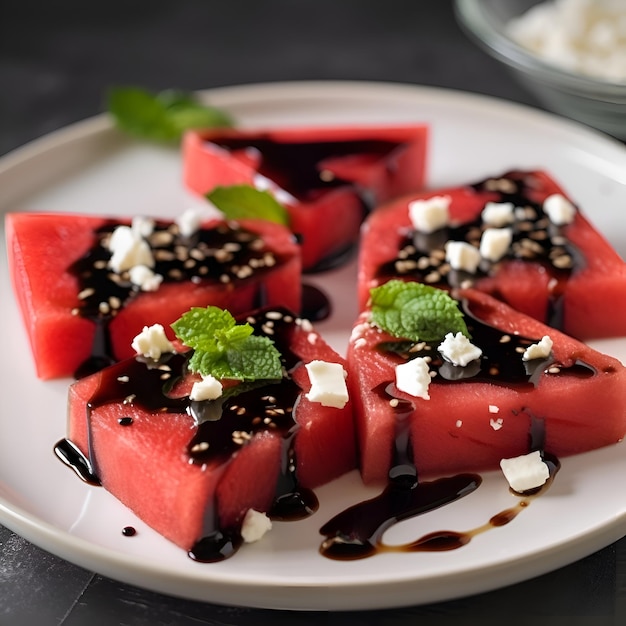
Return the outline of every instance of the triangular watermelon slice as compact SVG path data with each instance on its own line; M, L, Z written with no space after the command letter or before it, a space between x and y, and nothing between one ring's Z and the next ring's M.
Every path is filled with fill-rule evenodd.
M379 204L399 195L420 190L424 184L428 131L427 126L418 124L401 126L285 127L277 129L223 129L187 132L183 142L184 181L192 191L204 194L221 185L250 184L272 191L288 210L291 228L301 239L304 270L312 270L332 263L333 258L340 256L356 242L364 213L364 204Z
M6 216L7 246L13 285L29 337L38 376L43 379L74 375L84 363L93 368L132 356L131 341L144 325L159 323L166 328L192 306L216 305L238 314L266 304L280 306L299 311L301 298L301 264L299 248L289 230L279 225L259 220L243 220L237 223L214 220L204 222L201 229L188 236L180 234L178 225L159 220L147 238L155 263L152 272L164 278L155 291L147 291L131 282L128 271L113 271L107 266L112 256L106 246L107 236L120 225L130 222L85 215L50 213L13 213Z
M371 288L392 278L422 282L443 288L462 285L470 285L508 303L514 308L582 340L626 335L626 264L607 241L590 223L549 175L540 171L513 171L478 183L407 196L382 207L371 214L363 230L359 267L359 303L362 310L366 305ZM510 229L511 242L500 257L485 258L482 254L476 270L451 265L449 242L461 242L471 245L477 253L483 233L488 229L498 235ZM428 201L447 204L448 218L444 225L429 233L414 225L409 212ZM483 211L494 204L501 216L490 223L483 219ZM565 208L551 217L545 203L549 197ZM569 209L571 222L559 223ZM502 218L508 206L510 216Z
M469 289L456 292L474 343L483 354L464 366L451 364L437 351L441 342L415 342L399 339L371 324L371 311L363 311L354 327L348 350L349 379L354 406L362 475L366 482L385 481L392 464L393 450L404 441L410 441L408 453L421 477L498 468L501 459L526 455L533 447L558 458L613 444L621 440L626 432L626 369L620 362L589 347L481 292ZM431 381L427 388L429 399L398 389L396 366L416 357L426 357ZM522 355L530 345L541 342L548 335L553 343L550 353L525 361Z
M282 381L250 385L245 392L227 397L226 386L222 398L200 402L189 401L190 386L200 377L187 373L188 354L164 353L157 361L139 356L124 361L73 384L70 388L68 438L57 445L58 454L80 471L81 454L89 461L82 463L82 477L97 480L146 523L200 560L219 560L220 541L227 557L240 544L242 520L249 509L288 519L307 514L301 503L314 510L316 502L312 489L356 467L354 431L350 399L342 406L326 406L310 396L311 380L306 365L314 361L346 365L307 322L282 309L268 309L246 316L258 335L271 338L282 355L285 372Z

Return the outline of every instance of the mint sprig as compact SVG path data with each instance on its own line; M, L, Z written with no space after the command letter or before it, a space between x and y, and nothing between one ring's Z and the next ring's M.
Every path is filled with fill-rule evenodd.
M229 219L260 219L275 222L287 226L289 225L289 216L287 211L269 192L259 190L249 185L242 184L229 186L218 186L205 195Z
M171 325L180 340L187 346L195 350L188 364L191 371L203 375L211 375L219 379L229 379L247 381L262 379L280 379L282 375L282 367L280 355L273 342L267 337L253 335L253 328L248 324L238 324L229 312L214 306L205 308L197 307L192 308Z
M442 340L448 332L456 333L460 332L466 336L470 337L463 315L456 301L445 291L420 283L393 280L370 290L371 300L372 322L377 326L395 337L417 341L433 342Z
M184 131L196 128L228 127L234 125L231 117L222 110L202 104L192 94L177 90L169 90L156 93L137 87L115 87L110 89L107 95L107 107L118 127L123 131L144 139L163 142L174 142L180 139Z

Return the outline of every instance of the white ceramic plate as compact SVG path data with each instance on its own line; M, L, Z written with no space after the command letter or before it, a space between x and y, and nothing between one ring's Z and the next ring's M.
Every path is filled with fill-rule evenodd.
M2 291L1 328L4 359L0 365L0 521L41 547L85 567L123 581L170 594L225 604L291 609L366 609L425 603L476 593L530 578L580 558L622 537L626 530L626 493L622 484L626 469L626 443L565 460L553 487L511 523L478 536L462 549L441 553L391 553L356 562L334 562L318 555L319 527L336 512L377 492L362 487L355 472L319 490L320 511L306 522L279 525L259 543L246 546L233 558L221 564L198 564L149 529L102 489L85 486L53 456L52 447L65 433L65 400L68 381L41 382L35 379L26 340L10 291L6 260L2 254ZM572 123L508 103L462 93L388 84L350 83L292 83L218 89L205 94L213 104L229 109L242 125L312 124L427 121L433 128L428 177L432 186L466 182L513 168L546 168L562 183L622 254L626 257L626 148ZM181 162L177 151L135 142L119 135L104 116L72 126L32 143L0 160L0 209L9 210L81 211L125 215L137 213L173 216L193 201L181 185ZM515 502L499 473L485 474L483 485L472 495L428 515L401 523L386 534L387 543L410 541L432 530L470 531ZM318 327L341 352L354 316L354 265L317 278L332 295L335 311L333 318ZM595 342L596 346L626 361L626 339ZM121 528L133 524L139 531L133 538L122 537Z

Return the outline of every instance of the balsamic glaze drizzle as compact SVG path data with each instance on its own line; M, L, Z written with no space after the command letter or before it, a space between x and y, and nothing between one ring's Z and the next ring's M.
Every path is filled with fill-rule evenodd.
M460 532L443 530L428 534L408 544L393 546L383 543L383 534L394 523L432 510L470 494L480 486L482 479L476 474L464 473L431 481L420 481L413 459L408 420L416 407L412 402L395 394L395 384L390 380L372 391L387 399L395 420L395 433L391 466L386 487L378 496L350 507L323 525L319 532L326 537L320 547L320 554L335 560L355 560L386 552L442 551L456 549L466 545L474 536L487 530L508 523L529 504L529 498L547 490L560 467L559 461L545 449L545 422L530 414L528 452L539 450L549 470L550 478L542 487L517 495L523 498L517 505L492 517L487 524L470 531ZM556 362L553 356L524 362L522 356L526 348L539 340L519 335L507 334L479 319L472 311L468 301L462 301L462 307L466 322L474 343L483 349L483 357L465 366L456 366L444 360L437 350L438 343L399 341L382 342L377 349L394 353L405 359L428 356L430 370L436 373L433 384L454 384L462 381L487 382L516 388L518 392L531 391L538 383L541 375L567 375L581 377L595 376L596 370L580 360L569 366Z
M453 270L446 261L445 244L449 241L464 241L478 248L483 231L489 226L478 216L475 220L442 228L430 234L415 231L409 232L401 243L398 257L378 267L377 276L382 279L397 277L406 277L444 289L472 285L487 277L496 273L501 263L512 260L539 263L551 278L545 317L546 323L554 328L563 328L562 296L565 285L572 273L584 267L585 262L584 255L564 234L564 228L553 224L543 210L542 205L532 199L533 176L524 172L511 172L497 179L488 179L470 187L481 193L488 192L497 196L494 202L511 203L515 206L515 220L510 226L512 230L512 242L508 253L497 263L482 260L475 274L460 270Z
M336 177L330 169L324 167L324 162L330 159L358 155L362 162L374 162L388 156L401 145L396 142L384 140L354 140L346 141L290 142L276 141L266 134L260 133L255 137L221 137L210 142L230 151L244 151L256 157L259 162L257 170L259 174L271 180L283 189L299 199L306 199L319 190L347 184L345 180Z
M264 273L276 265L283 263L284 259L269 249L259 235L241 227L237 222L222 222L211 228L199 230L189 237L181 235L176 224L157 221L151 234L146 237L154 258L153 273L163 276L163 283L189 281L196 284L211 283L225 285L236 284ZM115 362L109 335L109 324L121 309L141 293L141 287L131 283L129 271L115 272L109 268L111 253L108 248L108 242L114 230L122 224L110 221L94 232L94 245L85 255L70 266L68 271L77 277L79 284L79 305L72 312L92 321L95 326L95 333L90 357L76 370L75 377L80 378L100 370Z
M189 413L197 424L186 450L190 462L198 464L213 463L224 464L257 433L269 430L281 436L283 443L283 457L272 508L268 513L273 519L290 520L306 517L318 509L318 500L313 492L300 486L297 477L297 463L293 443L298 427L295 417L300 390L289 374L301 363L298 356L289 349L292 333L301 320L287 311L272 309L249 316L246 320L253 326L255 334L270 336L281 353L285 375L281 380L243 383L225 389L223 396L213 401L190 401L188 396L175 397L171 395L174 386L188 374L187 365L191 352L183 354L168 353L155 360L140 356L118 363L103 371L100 385L88 402L86 413L89 432L91 412L97 407L120 402L141 407L149 412ZM214 505L206 511L203 535L190 550L190 558L204 562L220 560L233 554L242 543L239 528L221 528ZM55 446L55 453L82 478L91 484L99 484L96 455L89 440L89 455L83 455L74 444L64 439ZM133 427L126 417L119 419L120 427Z

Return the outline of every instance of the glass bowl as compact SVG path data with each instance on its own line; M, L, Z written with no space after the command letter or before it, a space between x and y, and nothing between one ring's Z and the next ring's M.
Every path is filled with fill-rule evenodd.
M543 60L514 41L507 32L507 24L533 6L539 4L541 0L455 0L455 12L461 27L485 50L493 57L506 65L519 82L524 86L547 108L559 114L586 124L621 139L626 139L626 83L611 82L568 71Z

